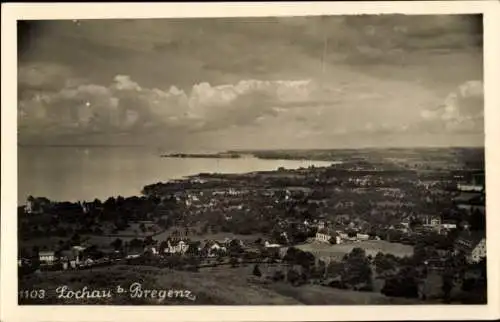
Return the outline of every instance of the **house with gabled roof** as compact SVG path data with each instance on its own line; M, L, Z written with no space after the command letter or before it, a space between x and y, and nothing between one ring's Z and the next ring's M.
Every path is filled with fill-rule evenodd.
M462 253L465 255L467 262L471 263L475 263L479 262L486 257L486 237L484 231L465 231L456 239L454 247L456 253Z
M180 239L169 239L171 238L167 239L167 247L163 249L165 253L176 254L185 254L189 248L189 245L187 241Z

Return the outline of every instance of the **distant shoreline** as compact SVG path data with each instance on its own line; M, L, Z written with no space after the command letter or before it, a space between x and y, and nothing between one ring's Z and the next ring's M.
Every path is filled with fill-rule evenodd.
M201 153L197 154L177 153L171 154L163 154L159 156L162 158L207 158L228 159L237 159L242 158L242 155L238 153L227 153L221 152L223 153L211 153L205 154Z

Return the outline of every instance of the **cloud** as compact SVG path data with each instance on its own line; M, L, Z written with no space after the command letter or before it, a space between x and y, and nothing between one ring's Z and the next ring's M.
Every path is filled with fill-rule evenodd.
M245 126L253 123L265 116L275 116L288 108L311 104L317 90L316 84L309 80L273 81L243 80L235 84L213 86L205 82L194 85L188 93L174 86L166 90L143 87L126 75L117 75L109 86L67 82L65 87L58 91L48 92L37 92L19 102L19 123L21 128L31 127L30 131L47 130L64 135L69 133L83 135L96 132L105 133L118 133L124 131L131 133L154 129L162 131L206 132L237 126Z
M466 80L482 78L482 33L480 16L441 15L437 16L372 15L366 16L293 17L282 18L263 17L219 19L88 20L75 24L70 21L25 22L38 31L29 38L19 56L19 132L21 140L44 138L49 142L56 137L82 141L91 136L98 142L159 142L168 136L173 141L210 137L215 143L223 141L237 145L241 139L251 143L260 139L264 145L269 141L293 144L290 138L298 136L312 145L321 139L326 146L332 138L349 136L370 137L425 133L476 133L482 130L482 118L476 115L474 108L478 95L459 89L439 105L456 84Z
M20 89L37 90L48 90L60 88L64 85L67 79L72 77L71 69L61 64L42 62L36 62L38 63L21 64L18 69L18 84Z
M479 133L484 132L484 91L482 81L476 80L471 80L462 84L454 91L447 96L443 104L432 109L425 109L421 111L422 125L433 131L464 132L472 132Z

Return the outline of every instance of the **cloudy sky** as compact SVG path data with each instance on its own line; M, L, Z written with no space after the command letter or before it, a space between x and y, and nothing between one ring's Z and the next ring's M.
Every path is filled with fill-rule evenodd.
M19 96L18 113L19 143L24 144L45 144L90 145L94 144L149 145L177 150L251 148L333 148L350 147L484 145L482 66L482 21L480 16L418 16L387 15L383 16L357 16L258 18L44 21L19 23Z

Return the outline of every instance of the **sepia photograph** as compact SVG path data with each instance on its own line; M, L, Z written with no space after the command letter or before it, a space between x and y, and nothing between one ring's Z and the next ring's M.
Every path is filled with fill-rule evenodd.
M142 18L17 19L17 109L11 110L17 120L17 186L17 224L16 231L17 247L17 296L18 306L327 306L486 305L492 301L488 296L487 216L486 187L484 53L484 15L480 13L444 14L333 14Z

